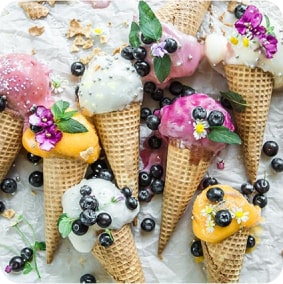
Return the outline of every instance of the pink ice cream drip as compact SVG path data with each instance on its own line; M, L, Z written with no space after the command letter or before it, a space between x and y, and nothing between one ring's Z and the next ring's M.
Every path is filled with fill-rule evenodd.
M0 94L6 96L7 100L7 108L8 108L17 112L24 117L27 118L31 107L34 105L43 105L48 106L52 104L49 73L51 73L46 66L35 60L33 56L26 54L15 54L13 53L0 57Z
M159 126L159 132L163 135L169 138L174 138L178 139L182 141L182 146L189 148L193 145L201 147L205 147L206 149L215 153L216 154L223 149L226 145L226 143L222 143L216 142L209 140L207 136L203 138L197 139L193 136L194 130L194 124L195 120L192 116L192 112L197 106L201 106L203 108L207 111L207 115L214 110L221 111L223 114L225 119L224 120L223 126L227 128L233 132L235 128L232 122L230 114L223 108L221 104L216 101L212 98L205 94L194 94L190 96L181 97L175 100L173 104L165 106L161 109L159 114L161 119L161 122Z
M165 88L168 84L171 79L186 77L193 75L199 65L200 62L204 56L204 45L199 43L196 37L189 35L187 35L177 30L172 24L168 24L162 23L162 36L159 42L161 42L168 38L172 38L178 42L178 48L176 52L170 54L171 59L172 63L171 70L168 76L164 82L160 83L156 76L154 72L153 61L153 57L149 46L144 46L147 50L147 56L145 60L149 63L151 69L150 73L146 76L142 78L143 82L152 81L161 88Z

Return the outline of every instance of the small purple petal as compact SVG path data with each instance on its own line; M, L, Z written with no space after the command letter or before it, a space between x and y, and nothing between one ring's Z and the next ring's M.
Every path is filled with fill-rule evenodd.
M36 126L43 127L47 127L53 124L54 123L53 118L52 112L48 109L43 106L38 106L36 109L35 113L30 116L29 119L29 123Z
M10 273L12 270L12 266L11 265L7 265L5 269L6 274L7 273Z
M63 135L61 131L56 128L56 125L52 124L54 125L52 125L37 133L36 132L35 139L39 144L41 149L48 151L55 147L56 143L57 143L61 140Z
M153 56L159 57L163 57L164 55L168 53L168 51L164 48L166 44L165 42L160 42L162 43L154 43L151 47L151 51Z
M262 35L259 39L264 51L266 58L271 59L269 58L273 58L274 55L277 51L277 46L278 40L273 36L269 34L264 34L266 35Z

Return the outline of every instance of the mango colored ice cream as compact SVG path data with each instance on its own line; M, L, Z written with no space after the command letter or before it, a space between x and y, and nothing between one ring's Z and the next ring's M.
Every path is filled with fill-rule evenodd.
M195 236L201 240L210 243L218 243L237 232L243 228L250 228L259 224L261 217L261 210L259 206L255 206L249 202L240 192L227 185L216 184L218 185L209 186L199 194L194 202L192 214L192 225ZM218 212L225 211L223 215Z

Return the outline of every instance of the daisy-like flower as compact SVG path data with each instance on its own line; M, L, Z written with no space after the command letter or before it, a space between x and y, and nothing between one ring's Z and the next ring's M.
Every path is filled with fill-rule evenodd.
M243 212L243 209L241 208L234 208L231 213L232 214L232 218L235 218L238 224L242 224L240 223L245 222L249 219L248 214L249 216L249 212Z
M51 91L56 94L58 94L62 93L67 86L68 84L68 80L66 80L62 78L59 76L55 77L54 76L51 80Z
M209 127L209 125L207 121L201 120L196 120L193 124L194 130L193 134L196 140L198 140L206 137L207 135L207 130Z
M36 112L29 116L29 123L32 125L40 127L48 127L54 124L53 115L51 111L43 106L37 106L35 111Z
M215 207L212 205L208 205L203 209L201 210L201 214L204 216L210 216L214 213Z
M163 58L165 54L169 53L168 52L165 48L166 43L164 40L163 42L157 43L152 44L151 49L152 55L154 56Z
M211 218L207 218L206 223L206 230L208 233L212 233L214 231L215 223L213 219Z

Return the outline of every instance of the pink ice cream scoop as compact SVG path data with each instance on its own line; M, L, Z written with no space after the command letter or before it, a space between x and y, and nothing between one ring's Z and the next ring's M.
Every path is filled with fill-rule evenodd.
M26 54L18 54L12 53L0 57L0 94L6 96L7 102L7 108L18 112L21 116L26 117L30 109L33 105L43 105L47 106L52 104L49 74L50 72L46 66L36 60L33 56Z
M193 145L198 146L205 147L208 151L212 151L216 154L225 147L226 143L216 142L209 139L209 134L213 128L219 128L215 130L225 130L233 132L235 128L232 122L230 114L216 101L207 95L199 93L200 94L194 94L190 96L181 97L175 100L175 102L162 108L159 113L160 119L159 132L163 135L169 138L175 138L181 140L182 144L181 145L188 148Z

